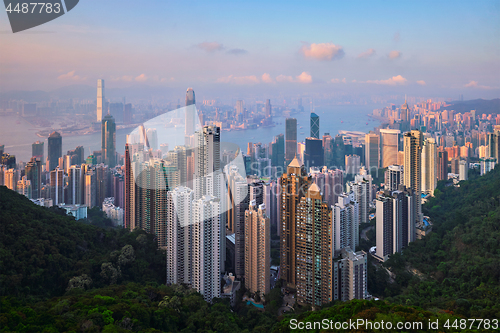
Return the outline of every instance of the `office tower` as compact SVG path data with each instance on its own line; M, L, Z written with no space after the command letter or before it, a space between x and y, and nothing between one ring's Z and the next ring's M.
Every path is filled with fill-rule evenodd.
M248 206L248 185L246 180L240 173L236 165L226 166L226 170L228 191L227 190L228 197L227 201L228 205L227 218L227 234L234 234L235 242L235 254L234 261L235 275L239 278L243 277L245 268L244 266L245 260L244 256L245 226L245 211Z
M332 245L332 212L327 203L323 202L319 187L313 183L310 186L305 196L301 197L296 209L296 278L297 300L300 304L310 304L314 306L319 306L332 301L332 256L333 252Z
M33 156L27 164L25 168L25 174L26 178L30 181L31 185L31 198L36 199L41 198L41 188L42 170L41 161Z
M101 126L101 138L102 143L101 147L102 149L103 163L107 165L111 168L115 167L116 163L116 128L115 119L109 113L102 119Z
M14 191L18 190L17 189L17 184L20 179L20 177L19 170L13 169L11 168L4 171L4 185L8 188Z
M296 156L297 148L297 119L293 118L287 118L286 120L285 153L285 158L287 164Z
M448 178L448 152L446 151L439 151L437 155L438 155L437 170L437 176L438 180L447 180Z
M312 112L310 115L310 137L314 138L319 139L320 125L320 119L318 115L316 113Z
M334 140L333 147L333 154L334 158L332 164L337 168L341 169L345 168L345 162L346 148L344 144L344 140L342 135L336 135Z
M322 138L323 144L324 158L324 162L325 166L329 167L333 166L333 159L334 155L333 146L334 145L333 140L329 133L325 133Z
M132 114L132 104L129 103L124 105L123 116L123 120L124 124L131 124L132 122L133 115Z
M341 258L333 262L334 282L333 299L335 300L348 301L354 299L365 299L367 296L367 254L363 251L354 252L349 248L344 248L341 253Z
M324 164L324 154L323 149L322 140L317 138L311 137L310 138L306 138L305 142L304 163L306 169L313 166L318 167L322 167Z
M36 142L32 144L32 157L36 158L43 162L44 160L44 142L36 141Z
M222 243L225 239L225 233L221 230L226 227L220 222L220 208L218 199L210 195L206 195L201 198L193 201L193 259L192 263L193 267L193 288L202 294L206 301L211 302L213 298L221 296L221 290L220 275L224 256L222 250L226 251Z
M378 170L380 158L380 139L379 135L373 133L365 134L365 165L370 174L371 173Z
M57 132L54 131L49 135L48 140L48 161L49 165L45 167L47 171L51 171L57 167L59 163L59 158L62 157L62 139L61 135Z
M184 284L192 286L193 280L193 255L194 251L193 244L194 239L193 234L192 211L193 191L187 187L181 186L169 192L167 198L167 217L165 229L167 264L166 270L167 272L167 285L174 284Z
M287 168L287 173L282 175L280 179L281 193L281 214L280 242L281 246L280 265L280 277L290 286L295 287L296 283L296 217L297 207L301 199L306 193L310 186L311 182L304 167L299 164L297 158L294 158Z
M278 215L280 198L279 191L278 183L276 181L272 181L264 184L263 188L264 192L264 202L266 209L266 213L270 220L270 225L272 229L278 231L279 229L279 220ZM279 232L276 234L279 235Z
M398 186L403 184L403 166L399 165L390 165L387 169L384 176L385 176L385 180L384 185L385 190L394 191L395 191L400 187Z
M245 249L244 253L245 261L245 287L252 293L260 293L260 295L269 294L270 288L270 244L271 240L270 221L266 213L266 208L265 204L257 205L255 201L251 201L248 210L245 211L245 238L244 245Z
M459 163L459 179L460 181L464 180L468 180L468 165L467 161L463 160L462 159Z
M196 129L196 122L195 120L197 116L196 114L195 99L195 94L192 88L188 88L186 94L185 122L185 145L192 147L191 137L195 134Z
M437 149L435 140L432 138L427 138L423 141L422 154L422 167L422 177L421 175L422 183L421 192L425 194L433 194L437 186Z
M109 179L110 173L108 166L101 163L95 166L96 180L97 191L96 206L101 206L105 199L105 198L110 196L108 189L110 185Z
M354 200L359 203L359 223L369 223L369 204L371 201L371 190L372 180L370 175L356 175L354 180L348 184L348 190L353 192L354 196Z
M356 248L359 243L359 203L356 201L354 193L348 193L350 194L345 193L338 196L338 202L331 206L332 210L332 232L333 236L332 243L332 250L335 257L339 255L342 249L349 247L350 248Z
M416 199L417 211L417 222L422 220L421 207L421 166L422 138L422 133L417 130L413 130L404 134L404 165L403 184L405 187L414 191Z
M148 128L146 133L148 140L149 144L149 148L155 151L159 149L157 132L156 128Z
M217 198L221 198L221 184L220 155L220 127L210 125L204 127L195 133L196 142L196 146L194 149L195 171L194 187L195 193L195 201L205 195L211 195Z
M53 201L53 205L57 205L61 203L64 203L64 184L65 186L64 177L64 170L62 170L58 168L56 168L50 172L50 197Z
M81 182L82 176L82 171L80 166L74 165L69 168L68 177L67 198L65 202L67 204L83 204L81 196L82 190L82 186Z
M271 159L271 164L274 166L278 167L278 172L282 172L285 165L285 142L284 135L282 134L278 134L280 135L275 136L273 141L271 144L271 152L272 150Z
M270 101L270 99L267 99L265 105L265 117L267 118L271 118L272 116L272 107Z
M28 177L24 176L23 175L22 179L17 182L17 193L18 193L25 196L29 199L32 199L32 194L31 181L26 178Z
M360 157L361 156L355 155L347 155L349 156L345 156L346 174L349 174L354 175L358 173L361 166Z
M97 206L97 183L95 170L91 169L90 169L86 171L84 178L84 188L85 186L84 195L84 203L88 208L92 208L96 206Z
M104 113L106 112L105 107L105 102L106 104L104 91L105 87L104 80L102 79L98 79L97 82L97 122L101 122L103 118Z
M67 151L67 155L71 156L71 165L79 165L85 163L84 149L83 146L77 146L75 149Z
M412 189L407 189L402 184L397 191L385 191L377 197L376 202L376 256L379 260L384 261L388 259L391 254L399 252L411 242L415 240L416 235L415 222L418 215L417 208L418 200L415 193Z
M135 229L135 182L132 167L133 149L127 138L127 142L125 146L125 156L124 160L125 168L125 175L124 179L125 183L125 194L124 223L124 227L131 230Z
M244 111L244 101L242 100L237 100L236 105L236 119L239 119L239 117L243 117Z
M255 201L257 206L260 206L264 201L264 192L263 185L264 187L264 182L259 180L255 180L250 183L248 187L249 195L249 202Z
M382 168L386 168L390 165L397 164L397 158L398 148L399 144L400 130L388 129L380 129L380 144L381 150L380 154L382 158L381 164Z

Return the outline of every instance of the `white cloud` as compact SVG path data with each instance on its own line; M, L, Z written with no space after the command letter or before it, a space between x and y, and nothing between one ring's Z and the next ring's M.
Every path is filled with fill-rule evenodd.
M149 78L144 74L140 74L139 76L135 77L135 81L139 82L143 82L147 80Z
M266 73L264 73L261 78L262 80L262 82L267 83L272 83L275 81L271 78L270 74Z
M336 45L332 43L323 43L317 44L313 43L309 45L303 45L300 50L302 54L303 54L305 58L310 58L323 61L330 61L335 59L339 59L343 57L345 53L344 52L342 46Z
M365 82L368 83L379 84L384 85L393 85L391 86L399 85L403 85L407 83L407 79L401 76L402 75L398 75L396 76L392 76L394 77L384 80L369 80Z
M363 52L356 57L359 59L368 58L374 55L375 54L375 50L372 48L368 49L367 51Z
M418 84L424 86L426 85L426 82L423 80L419 80L415 82Z
M220 78L215 81L218 83L232 83L240 85L255 84L259 83L260 82L258 78L254 75L248 76L241 76L237 77L232 75L228 75L230 76Z
M84 77L83 78L78 75L75 75L75 71L74 70L64 74L63 74L59 76L58 77L59 80L72 81L84 81L88 78Z
M291 76L280 75L276 77L276 81L279 82L293 82L293 77Z
M333 80L332 78L330 82L333 83L340 83L340 82L344 83L348 82L346 80L346 78L341 79L337 78L334 78Z
M217 42L204 42L199 44L198 43L197 47L207 52L213 52L222 50L224 48L222 44Z
M391 59L397 59L401 57L402 53L399 51L394 51L396 50L392 51L391 51L388 56L390 60Z
M301 74L296 77L296 81L302 83L311 83L312 81L312 77L309 73L305 72L302 72Z
M469 83L464 85L464 87L471 88L475 88L488 90L493 89L497 89L497 88L489 86L481 85L478 82L478 81L471 80Z

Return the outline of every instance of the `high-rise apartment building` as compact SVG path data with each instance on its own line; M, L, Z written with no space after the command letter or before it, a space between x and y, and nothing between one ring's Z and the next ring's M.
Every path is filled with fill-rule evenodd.
M271 239L270 224L270 220L266 213L266 208L265 204L257 205L255 200L252 200L248 208L245 212L245 235L244 248L245 268L244 272L246 288L252 293L258 293L262 296L269 293L270 289L270 243Z
M437 186L437 149L435 139L431 138L426 138L423 142L421 157L421 177L422 183L421 188L421 192L425 194L433 194Z
M441 180L447 180L448 178L448 152L442 150L437 153L438 158L437 159L437 175L438 181Z
M312 183L304 196L300 198L296 211L296 244L295 248L296 266L296 278L297 300L300 304L309 304L315 306L319 306L332 301L332 257L333 253L332 244L332 212L327 203L323 202L319 187L316 184Z
M354 299L364 299L368 297L367 286L367 254L363 251L354 252L349 248L344 248L341 253L341 257L333 262L333 270L334 274L333 283L334 288L332 294L334 300L348 301Z
M62 138L60 134L60 133L54 131L49 135L48 140L48 164L46 167L46 171L51 171L55 169L59 164L59 158L62 157Z
M81 184L82 176L82 172L81 167L76 165L72 165L68 171L68 179L67 196L65 203L73 205L77 204L81 204L83 203L81 195L82 193L82 182Z
M398 186L403 184L403 166L399 165L390 165L387 169L384 176L385 176L385 180L384 185L385 190L394 191L395 191L400 187Z
M417 130L413 130L404 134L404 166L403 183L405 187L414 191L416 199L417 210L417 214L415 223L422 220L423 217L421 213L421 204L422 172L421 173L422 161L421 157L422 151L422 133Z
M287 285L295 287L296 283L296 218L297 208L301 198L306 194L310 186L311 182L304 167L299 164L297 158L294 158L287 168L287 173L282 175L280 179L281 193L281 209L280 216L281 220L280 235L281 252L280 259L280 275Z
M44 142L36 141L36 142L32 144L32 157L33 157L40 160L43 164L44 158Z
M335 205L331 206L332 210L332 219L333 223L332 230L333 237L332 238L332 248L335 258L339 255L342 249L349 247L350 248L356 248L359 243L359 204L355 199L354 193L345 194L347 193L338 195L338 201Z
M53 205L57 205L61 203L64 203L65 198L64 197L64 184L65 186L64 177L64 170L62 170L58 168L56 168L50 172L50 197L53 201Z
M304 164L306 168L313 167L322 167L324 164L324 158L323 145L322 141L318 138L312 137L308 137L305 141Z
M320 127L320 119L318 115L316 113L312 112L310 115L310 137L314 138L319 139Z
M116 128L115 119L109 113L102 119L101 126L101 136L102 146L101 144L102 151L103 163L107 165L111 168L115 167L116 163Z
M285 124L286 122L285 151L285 158L287 164L296 156L297 150L297 119L293 118L287 118Z
M464 180L468 180L468 169L469 169L467 161L463 160L462 159L459 163L459 179L460 181Z
M28 199L32 199L32 194L31 181L26 178L28 177L24 176L23 175L22 179L17 182L17 192L22 195L26 196Z
M221 199L221 191L222 183L220 157L220 127L210 125L204 127L195 133L196 142L196 146L194 149L195 171L194 179L195 201L205 195L211 195Z
M353 191L355 201L359 203L359 223L369 223L369 205L371 201L371 195L372 179L370 175L356 175L354 180L348 184L349 191Z
M385 191L377 197L376 204L376 256L379 260L384 261L388 259L390 255L400 251L416 238L416 232L417 206L418 202L415 193L412 189L407 189L401 184L399 190L395 191Z
M41 184L42 174L42 170L41 161L33 156L27 164L25 168L25 175L31 184L31 198L36 199L41 198L41 190L42 186Z
M197 113L196 115L195 97L195 93L192 88L188 88L186 93L185 123L185 145L189 146L189 147L193 146L192 141L192 137L196 130L196 121Z
M104 113L106 112L105 107L105 102L106 104L104 91L105 87L104 80L102 79L98 79L97 82L97 122L101 122L103 118Z
M397 164L397 158L398 150L399 146L400 130L390 129L380 129L380 144L381 150L380 154L382 159L381 164L382 168L386 168L390 165Z

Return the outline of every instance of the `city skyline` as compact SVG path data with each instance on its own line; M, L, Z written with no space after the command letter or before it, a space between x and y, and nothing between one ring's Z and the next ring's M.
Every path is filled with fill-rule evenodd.
M500 89L499 73L500 43L497 37L500 31L499 5L496 1L472 2L407 3L392 2L384 5L365 2L361 5L334 3L319 3L314 6L298 2L263 4L256 6L221 2L211 6L201 3L186 8L177 4L148 1L131 11L121 2L118 11L116 2L100 3L100 10L97 14L92 3L81 3L75 10L54 22L15 34L9 34L7 19L0 22L0 44L8 46L0 51L0 91L23 90L52 90L76 84L93 86L96 79L105 79L108 87L122 88L127 87L155 87L175 96L179 90L189 86L202 93L201 97L261 94L266 90L270 95L302 93L376 94L411 93L419 95L453 97L463 94L471 98L496 98ZM134 25L130 25L123 18L134 19ZM124 55L117 59L116 53Z

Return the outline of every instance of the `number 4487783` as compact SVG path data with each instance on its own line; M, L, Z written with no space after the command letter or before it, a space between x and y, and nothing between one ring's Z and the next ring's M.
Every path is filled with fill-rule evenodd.
M37 13L42 14L40 13L44 12L48 14L54 13L58 14L61 10L61 3L30 3L26 2L21 4L17 3L13 9L11 3L7 6L6 11L9 13L15 12L20 13Z

